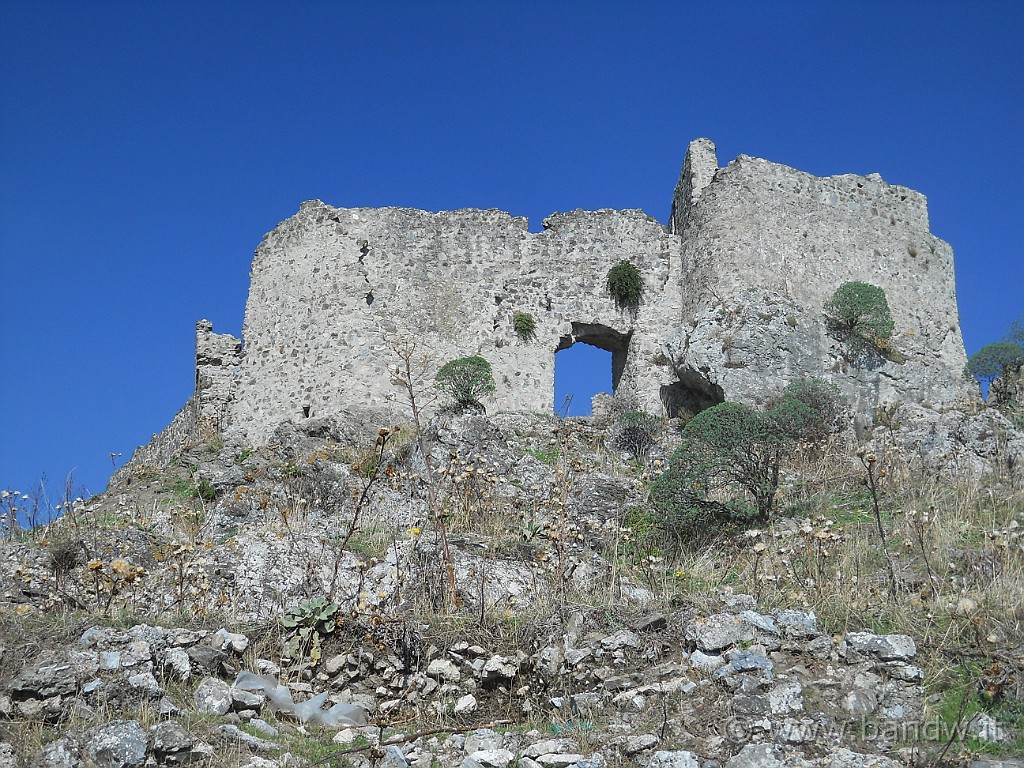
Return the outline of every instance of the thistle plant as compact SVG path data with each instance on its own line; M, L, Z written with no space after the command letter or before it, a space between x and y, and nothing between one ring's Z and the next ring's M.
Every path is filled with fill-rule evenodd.
M19 505L22 500L27 500L28 496L16 490L3 490L0 494L0 540L13 538L20 529L18 518Z

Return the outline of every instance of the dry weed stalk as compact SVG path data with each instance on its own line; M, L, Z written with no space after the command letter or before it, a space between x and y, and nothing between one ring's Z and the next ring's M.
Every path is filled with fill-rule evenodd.
M415 429L415 437L424 468L422 475L430 515L438 540L447 574L448 588L446 600L452 608L457 601L454 566L448 539L446 516L439 503L438 484L435 474L429 444L423 422L423 407L430 402L430 397L424 402L421 392L426 391L429 385L428 374L432 366L428 356L419 355L417 341L409 338L389 340L388 345L399 361L392 370L394 384L403 388Z
M867 483L871 496L873 511L878 533L880 546L889 571L889 585L891 595L894 605L898 602L897 576L888 547L882 521L879 499L878 479L876 473L877 457L873 454L859 454L859 458L867 473ZM878 470L880 476L884 476L884 470Z

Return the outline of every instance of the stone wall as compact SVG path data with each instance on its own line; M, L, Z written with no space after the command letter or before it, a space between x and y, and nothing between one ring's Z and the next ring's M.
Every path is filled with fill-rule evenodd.
M199 436L199 422L197 400L193 395L167 426L159 433L153 435L151 440L145 445L138 447L132 454L129 460L114 472L109 482L109 486L119 486L129 482L133 474L147 467L160 467L166 465L185 448L195 442Z
M134 451L129 461L114 473L111 483L117 484L128 479L132 473L146 466L163 466L189 446L223 431L227 424L228 410L236 389L241 352L241 341L228 334L214 334L212 323L201 319L196 325L195 389L193 394L167 427L153 436L150 442Z
M228 410L234 396L241 357L241 341L228 334L214 334L212 323L201 319L196 326L196 373L195 396L199 429L220 431L228 419Z
M266 443L279 423L401 403L406 393L395 381L396 347L413 341L424 372L421 403L428 402L432 374L448 360L478 353L491 362L499 389L485 404L490 411L551 412L555 352L581 340L612 351L616 389L626 388L650 412L695 411L725 399L761 404L794 378L813 375L838 382L866 424L880 402L906 402L945 407L978 397L977 387L962 376L965 359L956 305L950 246L930 234L924 196L871 175L820 178L746 155L719 169L712 141L700 138L690 145L675 192L668 228L641 211L576 211L549 216L541 233L530 233L526 220L493 209L435 213L400 208L340 209L312 200L267 235L255 253L241 349L231 336L215 335L207 322L197 325L197 419L249 444ZM906 362L852 367L825 328L821 308L838 286L853 279L883 287L896 321L895 346ZM637 312L619 310L605 288L607 271L622 259L634 264L645 279L645 296ZM512 329L515 312L531 312L537 323L536 338L525 342Z
M868 418L879 402L911 402L947 406L978 397L976 385L962 376L965 358L956 303L952 252L948 244L930 234L925 198L913 190L884 183L878 175L817 177L757 158L742 156L723 168L694 197L681 182L674 205L673 228L681 236L687 278L694 286L680 326L667 343L679 377L701 389L726 392L728 398L759 403L777 393L791 378L807 375L832 378L844 388L861 414ZM824 325L823 306L840 284L858 280L884 288L895 320L894 347L906 362L859 368L849 365ZM707 145L695 143L699 159L706 165Z
M404 339L415 339L420 354L428 358L429 376L448 360L479 353L492 364L498 389L486 407L501 411L550 411L553 406L554 352L582 340L613 351L621 367L620 381L641 394L648 409L659 409L658 389L671 373L651 366L661 342L678 320L681 304L680 243L655 220L639 211L577 211L548 217L543 233L530 233L525 220L497 211L465 210L438 214L406 209L336 209L314 200L268 235L255 253L243 335L245 342L237 394L230 408L230 423L250 440L264 440L278 422L339 412L351 404L384 405L405 396L391 369L399 360L390 347ZM636 313L618 310L604 288L607 271L623 258L633 263L645 278L646 298ZM536 338L526 342L516 336L512 324L514 312L530 312L536 320Z

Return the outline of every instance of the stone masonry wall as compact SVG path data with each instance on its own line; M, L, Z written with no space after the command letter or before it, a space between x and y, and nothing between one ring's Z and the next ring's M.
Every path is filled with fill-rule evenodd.
M684 308L685 320L667 344L679 377L704 389L724 391L730 399L760 403L779 392L788 380L800 376L830 377L844 388L859 412L868 419L880 402L911 402L947 406L977 397L977 387L962 376L965 358L956 303L952 252L948 244L930 234L925 198L913 190L884 183L878 175L818 177L760 159L742 156L718 171L695 199L686 198L687 189L677 190L672 226L683 241L685 270L695 289L686 294L696 300ZM823 306L840 284L854 279L884 288L895 323L894 346L907 360L871 369L850 367L824 325Z
M690 145L675 193L668 228L641 211L576 211L549 216L541 233L530 233L526 220L492 209L434 213L400 208L340 209L312 200L267 235L255 253L240 353L235 338L213 334L208 322L197 325L197 419L252 445L266 442L280 422L338 414L356 406L389 408L404 400L404 390L394 382L395 345L413 340L428 381L447 360L479 353L491 362L499 390L485 403L490 411L551 411L553 404L554 353L581 340L612 351L615 388L628 390L650 412L694 411L725 399L762 404L795 377L831 378L845 390L865 424L881 402L907 402L945 408L978 397L977 387L962 376L965 359L956 306L951 248L930 233L925 198L912 190L887 184L878 175L818 177L745 155L719 169L713 142L700 138ZM896 322L895 347L907 360L866 369L850 366L825 328L821 308L838 286L853 279L883 287ZM646 294L637 312L619 311L605 289L606 272L621 259L632 262L644 277ZM515 312L532 312L537 322L537 339L521 341L511 326Z
M214 334L212 323L201 319L196 326L196 383L194 397L196 401L198 425L203 430L221 430L228 417L228 409L234 395L241 357L241 341L228 334Z
M254 260L243 335L245 342L237 394L230 408L230 423L252 440L265 439L279 421L337 413L350 404L382 405L405 398L390 369L399 361L390 346L403 339L415 339L432 372L450 359L480 353L492 364L498 389L488 408L511 411L550 411L553 404L554 351L582 339L619 353L624 360L620 379L647 396L647 407L658 409L658 388L668 371L653 372L648 363L680 313L679 243L658 222L638 211L577 211L549 217L542 233L529 233L526 221L498 211L463 210L436 214L406 209L336 209L314 200L264 238ZM648 297L636 315L618 310L604 288L607 271L622 258L633 262L644 276ZM514 312L531 312L537 321L537 339L523 342L512 330Z
M111 484L120 484L129 478L133 472L143 467L164 465L188 446L223 431L228 417L228 407L233 398L238 379L238 371L241 355L241 341L228 334L214 334L212 323L201 319L196 325L195 389L193 394L167 427L158 434L154 434L150 442L134 451L129 461L114 473Z
M118 486L128 482L135 472L146 467L164 466L180 453L183 448L196 441L199 435L197 398L193 395L173 418L169 425L160 432L153 435L151 441L136 449L128 461L114 472L109 483L110 486Z

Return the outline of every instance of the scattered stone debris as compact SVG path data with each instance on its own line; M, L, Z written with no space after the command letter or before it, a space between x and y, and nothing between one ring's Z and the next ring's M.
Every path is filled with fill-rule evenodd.
M352 767L554 768L891 768L917 760L906 737L922 727L929 706L927 644L903 633L833 632L801 601L766 600L723 587L706 590L698 602L682 591L656 602L652 589L615 561L625 531L590 494L586 513L568 503L580 477L604 471L597 460L553 467L521 446L577 451L582 458L601 435L588 426L514 415L491 418L471 414L448 419L438 430L431 457L455 490L472 500L478 528L451 529L444 540L426 517L421 456L414 448L388 481L370 490L382 541L334 548L368 480L325 448L310 447L312 460L246 459L250 479L208 504L206 523L188 539L173 531L173 518L154 502L154 516L123 527L87 531L73 565L79 581L55 571L50 542L4 541L0 557L16 578L1 588L0 619L22 628L68 614L65 632L42 638L0 637L0 768L178 765L272 768L307 765L335 751ZM973 714L961 724L972 742L1008 750L1017 732L986 713ZM135 497L114 492L85 503L82 515L130 516L133 498L145 497L137 481ZM643 510L644 482L634 473L614 478L616 502ZM777 528L780 539L817 538L812 521L787 519ZM993 692L1011 691L1008 671L991 670ZM1015 527L996 534L1018 547ZM116 616L153 616L126 626ZM527 498L530 514L508 514Z
M213 741L228 742L266 765L285 765L280 733L294 733L302 722L336 729L336 742L394 737L358 722L364 706L372 719L377 713L422 707L457 718L484 719L500 700L507 713L560 722L577 737L478 729L445 742L422 736L388 747L391 765L428 765L427 755L438 764L503 768L510 766L602 766L623 758L650 767L701 766L717 759L724 766L881 766L895 763L832 748L834 735L853 720L868 717L880 727L920 719L925 692L918 677L903 672L917 649L908 636L848 633L823 657L817 649L822 635L812 612L762 611L746 607L707 615L665 614L641 636L626 628L595 631L599 625L574 614L552 641L514 657L463 641L431 652L432 658L410 666L393 655L341 654L293 679L241 671L231 680L222 673L238 664L251 643L245 634L136 625L123 630L91 625L67 648L42 654L3 687L15 718L46 720L100 707L126 715L141 705L169 713L146 729L131 717L68 733L43 749L42 764L52 766L130 766L194 764L217 754ZM205 645L229 653L220 676L207 675L202 655L188 652ZM979 716L971 724L972 733L992 742L1003 737L993 720ZM200 736L181 718L186 705L216 724ZM658 732L644 730L644 724L657 721L659 712L667 713ZM257 668L281 670L273 660L256 658ZM610 724L603 735L588 731L597 720ZM687 749L666 749L664 745L682 740ZM148 674L153 683L133 684L140 674ZM574 631L576 626L591 629L583 638ZM813 762L824 753L831 762Z

